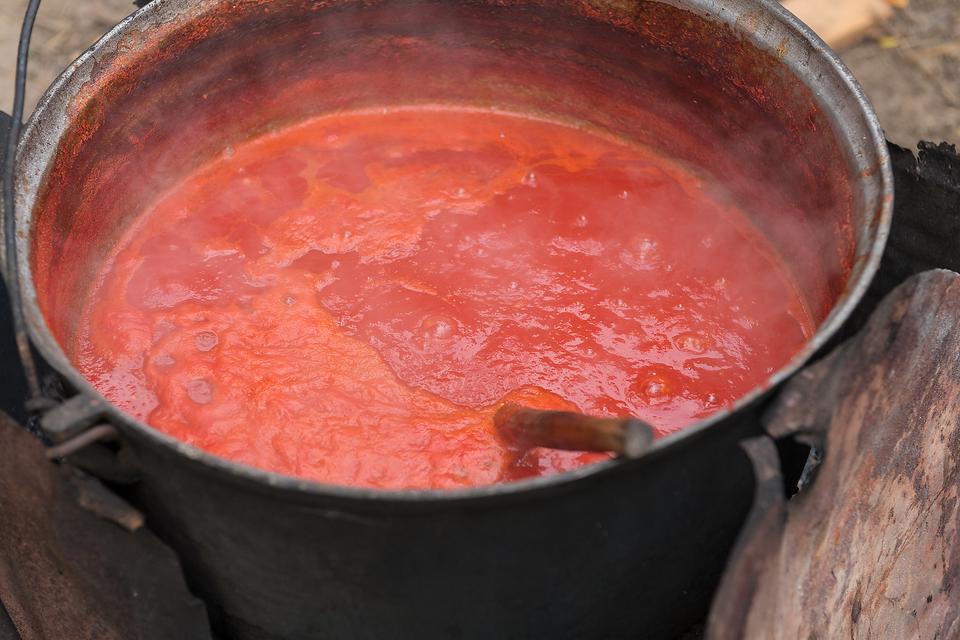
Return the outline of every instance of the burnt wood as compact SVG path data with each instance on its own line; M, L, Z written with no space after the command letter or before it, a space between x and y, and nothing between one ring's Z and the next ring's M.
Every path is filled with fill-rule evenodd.
M758 481L754 507L732 556L711 611L707 635L712 640L774 638L960 638L960 602L954 590L960 586L960 275L937 269L910 278L883 300L862 332L826 358L797 375L783 391L765 419L772 438L798 437L826 452L812 483L786 503L773 444L764 437L747 443Z
M894 172L895 190L895 208L889 236L879 269L857 308L838 336L838 340L849 337L863 327L876 307L887 294L909 277L931 269L942 268L960 272L960 251L957 246L960 239L960 158L954 145L944 143L918 142L918 154L888 142Z
M143 518L96 480L71 468L48 463L41 444L0 411L0 449L3 453L0 480L0 638L20 638L27 640L210 640L210 633L204 605L187 591L177 557L141 525Z
M872 282L869 297L877 301L910 276L929 269L942 268L960 271L960 253L957 249L957 242L960 237L960 159L954 145L943 143L919 142L917 157L911 152L892 144L888 145L895 170L895 188L897 207L880 270Z

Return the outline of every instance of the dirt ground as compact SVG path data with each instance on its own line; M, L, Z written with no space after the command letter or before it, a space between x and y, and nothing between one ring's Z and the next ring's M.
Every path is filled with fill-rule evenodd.
M875 30L867 40L841 53L844 60L864 87L874 106L890 140L905 146L911 145L918 140L947 141L960 144L960 0L911 0L907 9L896 11L893 18Z
M872 99L890 140L911 148L920 139L960 143L960 0L909 0L908 6L897 10L893 18L877 28L861 43L840 53ZM104 32L134 9L130 0L43 0L31 50L28 110L61 69ZM1 0L0 5L0 108L8 111L12 99L13 73L17 36L25 0Z

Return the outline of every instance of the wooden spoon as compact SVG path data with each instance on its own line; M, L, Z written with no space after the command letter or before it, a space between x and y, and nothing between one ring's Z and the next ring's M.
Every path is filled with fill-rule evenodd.
M647 423L635 418L601 418L573 412L535 409L507 402L494 415L494 425L503 439L513 445L526 448L539 447L577 451L612 452L624 458L638 458L648 450L654 439L653 429Z

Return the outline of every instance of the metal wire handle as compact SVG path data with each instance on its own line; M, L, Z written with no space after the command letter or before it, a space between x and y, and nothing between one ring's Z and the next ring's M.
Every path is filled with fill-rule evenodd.
M45 404L30 344L23 312L16 246L16 214L15 196L16 158L23 117L27 68L30 42L40 0L28 0L19 40L16 66L14 100L3 165L3 215L5 251L6 282L13 320L16 344L28 387L28 399L26 404L28 411L35 411Z

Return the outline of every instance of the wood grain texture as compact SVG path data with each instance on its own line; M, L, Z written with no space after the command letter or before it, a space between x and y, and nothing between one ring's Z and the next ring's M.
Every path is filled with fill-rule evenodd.
M838 49L854 44L862 38L870 28L892 15L892 5L886 0L783 0L782 4L802 21L810 27L833 48Z
M0 638L15 637L24 640L205 640L211 639L205 606L188 592L177 557L145 528L127 532L131 510L117 497L105 498L103 485L74 469L48 463L41 443L0 411L0 449L4 457L0 469L0 611Z
M755 508L737 544L709 617L707 637L715 640L783 638L960 638L960 275L940 269L915 276L893 291L880 305L863 331L828 357L805 370L788 385L768 415L768 431L773 438L798 436L826 452L812 484L786 503L775 478L776 460L771 446L753 445L748 449L759 473Z

